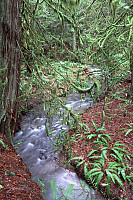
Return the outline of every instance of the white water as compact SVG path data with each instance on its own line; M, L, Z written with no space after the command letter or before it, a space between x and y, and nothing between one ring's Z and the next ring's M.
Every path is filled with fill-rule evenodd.
M37 182L37 178L41 179L45 183L46 189L44 199L47 200L54 200L52 193L50 185L50 181L53 180L55 181L57 186L62 187L66 189L69 185L69 184L73 184L74 186L73 196L69 197L70 200L75 200L73 199L79 200L94 199L103 200L104 198L97 194L93 189L89 188L87 184L82 180L79 179L76 173L72 172L65 168L58 165L59 152L53 152L55 149L55 147L50 140L46 133L45 121L49 118L43 113L43 107L40 106L39 110L37 110L37 116L29 114L22 118L21 131L17 132L14 138L14 143L16 147L18 147L17 151L19 155L23 158L23 160L32 174L32 180ZM89 107L92 102L89 97L85 100L81 100L79 96L75 95L76 96L69 96L67 103L67 106L73 110L74 112L79 113L83 112ZM62 125L62 119L55 117L52 122L52 130L55 135L67 129L67 125ZM63 197L61 197L61 193L58 189L58 194L57 199L61 198L63 200ZM80 181L84 185L85 189L82 189ZM83 192L81 196L80 194Z

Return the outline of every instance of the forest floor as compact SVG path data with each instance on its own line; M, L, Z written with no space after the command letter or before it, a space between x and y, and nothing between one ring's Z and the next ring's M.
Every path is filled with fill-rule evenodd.
M127 176L133 172L133 110L133 103L131 99L129 101L127 98L128 91L130 86L130 80L128 79L114 86L114 88L110 91L109 91L104 99L94 105L84 113L81 116L81 120L83 124L87 125L84 130L82 129L81 131L69 130L69 140L64 147L64 151L61 159L65 161L71 159L69 161L74 168L79 177L87 180L84 174L84 166L86 162L88 171L97 167L89 163L94 163L94 159L95 160L100 158L96 157L101 155L102 149L103 147L108 149L105 157L104 168L102 165L101 170L104 174L97 189L93 183L92 187L101 192L102 195L111 200L113 199L116 200L129 200L133 199L133 173L132 176L132 183L130 184L128 180L125 180L120 176L123 183L124 191L120 186L115 180L115 183L111 182L110 189L111 192L109 197L107 197L106 186L106 173L105 171L108 167L110 162L117 163L121 165L121 160L118 161L117 157L112 156L113 152L111 148L113 147L115 143L119 141L119 143L126 146L118 146L118 148L122 149L121 153L122 153L124 149L129 152L129 158L123 158L125 163L129 168L125 173ZM95 143L98 137L98 133L102 135L108 143L99 145ZM96 132L101 126L102 121L105 123L104 128L106 130L103 130ZM88 154L93 150L98 150L91 154L89 158ZM99 173L100 169L91 173L99 172ZM91 130L89 132L87 127ZM86 136L93 136L90 138ZM110 170L111 174L114 172ZM103 107L104 109L104 115L103 112ZM76 133L78 135L75 137ZM65 156L63 155L65 151ZM96 177L94 175L93 179ZM120 166L115 167L119 168Z
M41 190L37 184L31 180L31 174L24 163L21 157L17 155L15 149L10 144L7 138L0 133L0 199L3 200L31 200L43 199L40 194ZM132 100L127 100L126 95L129 89L130 85L130 81L128 79L117 85L116 84L112 91L109 92L105 103L104 114L103 121L104 119L105 124L104 128L106 129L105 133L110 133L111 140L110 143L113 144L118 141L127 146L125 148L131 155L133 148L133 140L132 142L133 134L133 127L130 127L129 124L133 123L133 107ZM87 164L88 170L90 161L87 156L93 148L94 137L89 140L86 136L88 135L82 130L79 135L76 136L75 140L80 140L82 135L83 137L82 141L76 142L70 140L69 146L65 146L65 150L62 157L68 157L68 153L71 147L73 157L83 157ZM83 123L87 125L91 129L91 134L95 134L96 132L92 123L92 119L99 128L101 125L103 109L104 99L98 103L94 105L88 110L80 116ZM121 189L117 182L111 184L111 194L110 199L116 199L131 200L133 195L131 186L127 180L123 181L125 190ZM75 168L75 170L80 177L84 177L83 172L83 167L82 163L79 167L75 167L75 160L72 160L71 163ZM126 160L129 167L128 174L130 173L133 168L133 161L132 157ZM102 191L102 195L106 195L105 185L100 182L100 191ZM109 156L108 161L114 162L117 160L113 157ZM71 137L74 136L75 132L74 130L70 130L69 133ZM131 131L127 130L131 129Z
M9 140L4 136L0 132L0 199L3 200L41 200L43 199L40 194L41 189L39 187L36 183L31 180L31 174L24 163L21 157L17 155L16 156L16 151L9 142ZM2 144L1 142L2 140Z

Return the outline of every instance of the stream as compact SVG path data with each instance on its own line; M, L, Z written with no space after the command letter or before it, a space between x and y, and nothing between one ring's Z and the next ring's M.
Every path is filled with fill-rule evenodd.
M34 109L35 114L29 113L22 117L21 124L21 130L17 132L13 140L14 144L17 149L17 153L21 156L24 162L27 166L29 170L32 174L31 179L36 182L42 187L38 179L43 180L47 190L43 192L46 194L42 194L45 200L64 199L63 194L68 194L66 189L70 184L74 184L73 189L70 196L67 196L67 199L74 200L74 199L79 200L87 200L94 199L103 200L104 198L99 194L87 185L87 183L83 180L79 179L76 173L68 170L58 164L59 156L59 151L54 151L55 147L48 136L46 132L46 120L48 120L48 116L44 113L42 104L36 109ZM66 105L71 108L73 112L77 113L81 113L85 111L92 103L92 101L88 95L85 99L80 99L80 95L75 94L68 96ZM52 131L53 135L58 135L59 133L68 129L67 125L62 125L62 119L55 115L52 120ZM57 192L57 197L53 198L52 192L50 183L53 179L58 187ZM51 139L54 140L54 138Z

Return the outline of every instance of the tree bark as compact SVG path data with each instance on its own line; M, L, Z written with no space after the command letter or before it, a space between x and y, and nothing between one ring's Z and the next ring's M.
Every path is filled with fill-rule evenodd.
M19 0L1 0L0 3L0 67L1 65L0 72L0 132L4 134L12 141L12 136L14 135L16 127L18 111L18 104L17 99L19 90L20 74L20 51L19 47L21 39L21 20L20 11L21 1Z

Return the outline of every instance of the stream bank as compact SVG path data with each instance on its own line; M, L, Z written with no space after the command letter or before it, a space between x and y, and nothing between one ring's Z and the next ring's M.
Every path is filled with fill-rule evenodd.
M7 138L1 133L0 134L0 140L4 143L4 147L1 142L0 145L0 199L3 200L43 200L42 196L40 195L41 189L40 189L38 184L31 180L31 174L27 168L27 167L20 156L16 155L16 149L12 147L12 146Z
M21 127L21 131L17 132L13 140L18 153L22 158L31 173L32 180L36 182L42 187L42 184L40 184L40 181L44 183L46 188L45 194L41 196L43 196L45 200L64 199L67 188L72 187L73 189L70 195L69 194L69 199L73 200L76 199L80 200L81 199L96 199L103 200L105 199L101 196L91 188L89 188L87 184L83 180L79 179L76 173L69 170L58 164L59 159L59 151L55 151L56 148L51 141L51 139L54 141L55 136L57 136L63 131L65 131L69 128L64 124L62 124L63 119L57 116L53 116L51 131L52 129L53 138L48 137L46 129L46 121L49 121L49 116L46 115L43 110L43 106L40 106L40 108L34 110L35 115L31 114L28 114L22 118ZM88 95L85 99L80 99L80 95L77 94L73 95L69 95L66 103L67 107L71 108L73 112L78 113L83 113L92 103L92 101ZM57 197L53 199L53 195L51 189L51 180L55 181L57 188L56 193L57 191ZM47 128L48 126L48 130L50 126L48 123Z
M87 138L86 130L80 131L80 136L78 133L76 137L73 136L76 136L75 130L69 130L69 134L70 136L69 141L71 141L69 144L70 147L64 144L64 150L63 155L69 159L70 148L72 156L71 159L75 157L78 158L82 158L79 160L77 159L71 160L71 165L74 165L75 170L80 177L84 176L83 170L84 168L84 162L77 167L77 164L83 160L85 160L87 164L88 170L94 169L95 165L91 166L90 162L95 163L95 156L100 156L102 152L102 148L108 148L105 158L105 162L107 162L107 165L104 165L105 168L101 168L102 172L106 175L105 171L109 165L109 164L113 163L114 167L118 163L117 168L113 168L115 173L120 179L123 186L123 190L116 178L115 182L111 181L110 188L110 196L107 197L106 185L105 176L101 180L98 186L98 190L108 199L121 200L132 200L133 194L133 139L132 141L133 135L133 103L132 98L127 100L127 96L130 86L130 80L127 78L122 82L115 85L106 96L105 101L104 99L99 102L91 107L91 109L85 111L81 116L83 125L84 124L91 129L89 135L95 135L95 137L90 138L92 139ZM98 132L96 132L97 128L101 127L102 119L104 123L104 130L100 131L99 134L108 135L108 138L110 138L106 144L98 146L95 142L96 141ZM118 143L118 148L119 154L122 158L121 161L116 156L112 156L113 152L111 148L116 145ZM92 149L97 151L93 154L94 158L89 158L88 155ZM117 170L124 169L125 177L123 178ZM103 107L104 109L104 116L103 113ZM130 177L130 180L127 178Z
M0 190L0 199L5 200L9 199L12 200L19 200L17 199L26 200L31 200L43 199L40 195L40 189L35 182L31 180L31 174L22 160L20 156L16 155L15 150L10 144L7 138L0 133L0 139L8 146L7 150L0 142L0 186L2 186ZM109 109L111 109L114 115L111 120L112 124L111 125L107 119L106 125L108 131L115 133L114 137L120 140L120 142L124 142L128 147L127 151L128 150L131 154L133 145L132 142L133 132L130 132L125 139L119 130L120 124L122 128L127 128L123 131L125 132L130 128L126 124L133 122L133 104L126 103L126 101L118 100L116 94L118 91L122 98L126 100L126 94L131 84L125 80L124 82L116 86L117 89L113 90L111 101L112 103L108 105L110 105ZM125 191L124 193L117 184L111 187L112 199L132 200L133 192L131 186L127 181L124 183ZM84 123L88 123L88 121L92 119L96 122L97 126L99 126L101 122L101 113L103 105L103 102L99 102L97 105L93 106L90 110L85 112L82 116L83 120L86 120ZM80 144L76 146L77 154L86 154L85 150ZM133 159L131 159L129 163L132 168L133 166ZM124 95L122 90L125 89ZM89 127L93 129L93 126ZM87 146L89 147L89 143Z

